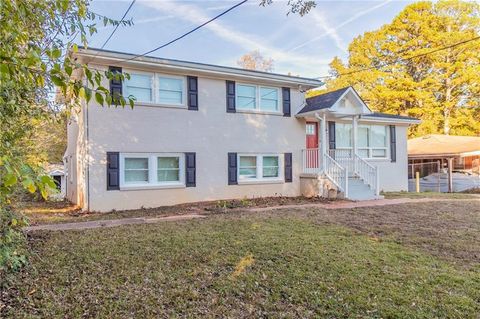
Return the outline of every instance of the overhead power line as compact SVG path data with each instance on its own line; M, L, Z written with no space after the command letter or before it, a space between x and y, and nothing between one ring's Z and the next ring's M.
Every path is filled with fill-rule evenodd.
M159 50L166 47L196 31L201 28L219 18L231 11L247 2L249 0L243 0L212 18L209 20L176 38L151 50L139 55L138 55L118 62L124 62L133 60L142 57Z
M465 44L474 41L480 40L480 36L478 36L473 38L455 43L447 46L437 48L427 52L419 54L404 58L400 58L400 60L406 61L425 56L441 51L445 50ZM321 76L315 79L321 79L336 78L361 72L370 70L377 69L377 70L386 66L392 65L398 63L395 61L387 62L379 66L366 67L348 72L339 74L336 76Z
M101 49L103 49L115 33L120 25L122 24L129 11L130 11L134 4L135 4L136 0L132 0L132 1L127 9L119 22L109 36L105 41L101 47Z

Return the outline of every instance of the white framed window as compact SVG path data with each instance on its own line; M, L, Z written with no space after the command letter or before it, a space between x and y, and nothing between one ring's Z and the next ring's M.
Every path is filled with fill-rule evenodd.
M255 110L256 108L257 102L256 104L257 87L252 85L249 85L237 84L236 93L236 108L241 109L251 110Z
M386 126L378 125L371 125L371 144L369 145L370 149L370 158L387 158L388 142L388 134Z
M138 156L125 157L124 162L124 178L125 184L144 184L149 183L149 157L139 157L142 155Z
M186 81L185 77L155 73L150 73L146 72L125 70L130 75L130 79L125 79L123 86L125 96L135 96L137 103L157 104L158 105L180 107L185 106L186 94Z
M146 102L151 103L154 101L152 91L153 77L153 73L130 73L130 79L125 79L124 84L125 97L130 95L135 97L137 102Z
M306 135L316 135L316 125L313 123L306 123Z
M260 87L259 96L260 94L260 109L264 111L268 111L277 112L279 111L279 91L277 88L267 87Z
M283 169L282 171L283 163L282 156L279 154L238 154L238 169L237 173L239 182L260 181L278 181L283 180Z
M175 77L169 76L159 75L157 76L158 86L158 103L162 104L179 105L183 105L184 95L184 79L181 77Z
M279 176L279 156L262 156L263 165L262 166L262 178L278 178Z
M376 159L384 159L388 157L388 133L387 126L381 125L362 125L357 126L357 153L361 158ZM340 150L351 151L353 147L352 141L353 137L352 124L348 123L335 123L336 145L336 154Z
M180 156L157 156L157 182L180 182Z
M156 187L185 186L185 157L183 153L120 153L120 188Z
M280 92L279 88L272 87L260 86L248 84L236 83L236 108L239 110L245 110L265 112L269 112L280 113Z
M348 123L335 123L335 140L336 148L339 149L348 149L352 148L352 124Z

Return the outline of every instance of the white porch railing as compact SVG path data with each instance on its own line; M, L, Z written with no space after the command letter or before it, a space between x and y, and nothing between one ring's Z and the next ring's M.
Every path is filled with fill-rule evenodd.
M303 172L309 174L313 174L320 173L321 171L321 161L322 157L321 154L321 150L317 148L313 149L303 149L302 152L303 168Z
M303 173L312 174L317 174L324 173L345 195L348 199L348 184L349 172L357 176L374 191L377 196L379 195L379 175L378 168L369 163L357 154L353 154L353 151L348 149L341 149L329 150L327 154L322 155L321 150L317 149L302 149L303 169Z
M330 157L331 157L342 166L346 168L347 168L350 173L355 172L354 162L353 151L352 149L332 149L328 150Z
M365 183L369 185L371 189L375 191L375 195L379 196L379 180L378 167L373 166L358 155L358 154L354 154L354 162L355 174L361 178Z
M325 166L324 173L339 189L339 190L343 192L346 198L348 198L348 169L342 166L330 156L327 154L325 154L324 159Z

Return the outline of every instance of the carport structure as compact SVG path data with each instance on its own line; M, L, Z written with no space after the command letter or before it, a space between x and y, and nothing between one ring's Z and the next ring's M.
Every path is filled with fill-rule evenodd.
M419 164L424 163L439 162L442 168L446 166L448 170L448 178L449 192L451 192L453 184L452 175L452 170L464 170L479 174L480 172L480 137L468 136L459 136L431 134L408 140L408 154L409 164Z

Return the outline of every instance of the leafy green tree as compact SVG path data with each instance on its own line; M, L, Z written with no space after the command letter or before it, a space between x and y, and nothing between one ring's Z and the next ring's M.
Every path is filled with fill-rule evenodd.
M102 77L114 77L123 78L123 75L114 75L108 72L102 73L79 63L70 58L69 52L79 50L73 41L79 41L87 47L87 36L96 32L96 23L130 25L131 21L121 22L112 20L89 11L89 0L5 0L0 2L0 186L0 273L7 268L17 268L26 258L17 250L21 235L18 228L26 224L24 220L13 213L11 207L12 195L15 189L20 186L31 192L39 192L43 197L47 197L50 190L55 188L53 181L41 172L41 155L32 135L38 134L39 123L45 123L52 120L52 110L58 109L58 103L50 97L57 91L63 96L63 108L68 112L78 107L82 101L94 98L102 105L124 105L128 103L133 107L133 100L118 96L112 97L107 89L101 86ZM79 73L85 75L87 83L80 81Z
M316 7L316 2L312 0L288 0L287 5L289 8L287 12L287 15L291 13L294 14L298 14L301 16L303 16L309 13L312 9ZM260 6L265 6L270 5L272 4L274 0L260 0Z
M327 89L331 90L350 85L354 86L374 110L388 113L408 115L421 118L423 122L410 133L414 135L422 135L430 133L440 133L462 135L480 135L480 39L468 41L479 37L480 23L480 5L475 2L455 1L420 2L409 5L390 23L375 31L368 32L354 39L350 45L348 62L344 63L338 58L334 58L330 65L333 79L327 81Z

